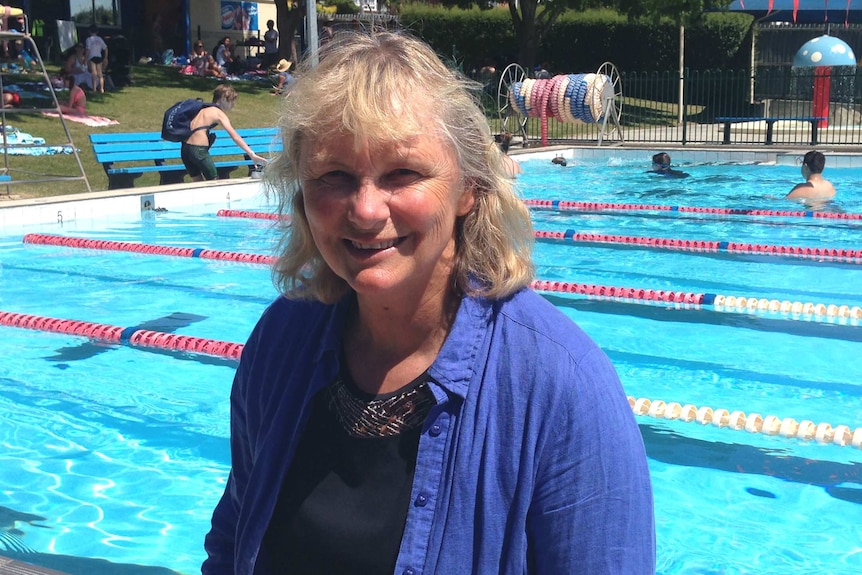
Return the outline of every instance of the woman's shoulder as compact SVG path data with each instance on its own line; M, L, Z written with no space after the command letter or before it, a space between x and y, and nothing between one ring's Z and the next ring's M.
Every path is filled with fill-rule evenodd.
M592 356L602 356L599 346L567 315L545 297L530 289L523 289L501 303L500 317L509 324L505 327L526 346L541 350L538 355L545 357L555 356L562 361L570 361L575 365Z

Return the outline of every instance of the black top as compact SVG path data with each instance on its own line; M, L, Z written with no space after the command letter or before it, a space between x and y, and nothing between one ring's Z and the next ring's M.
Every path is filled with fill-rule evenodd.
M375 396L361 392L344 375L324 389L314 399L309 421L282 487L274 513L263 542L257 573L289 574L368 575L393 574L408 510L422 424L435 400L427 385L428 372L393 394Z

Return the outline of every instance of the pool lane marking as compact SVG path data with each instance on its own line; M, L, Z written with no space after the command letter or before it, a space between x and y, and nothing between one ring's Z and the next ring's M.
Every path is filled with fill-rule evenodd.
M573 243L618 244L655 249L694 252L723 252L737 254L753 254L771 256L800 258L842 262L854 264L862 264L862 250L856 249L787 246L710 240L695 240L587 233L580 233L568 228L565 232L538 230L534 232L535 239L564 241Z
M743 312L764 312L792 314L791 319L801 319L801 316L822 316L839 318L845 320L862 320L862 307L854 306L803 302L794 302L742 296L729 296L706 293L679 292L668 290L657 290L542 280L533 280L530 286L535 290L591 296L619 300L639 300L651 302L703 306L712 306L716 311Z
M667 403L661 400L653 400L628 396L628 402L635 415L671 420L678 420L731 429L774 436L779 435L784 437L840 446L850 446L862 449L862 426L853 430L847 425L832 426L829 422L817 424L810 420L803 420L799 422L792 418L782 418L772 415L763 416L757 413L746 414L738 410L731 411L723 408L714 409L707 406L698 407L691 404L682 405L676 402Z
M531 287L538 291L551 291L581 295L605 297L617 299L713 306L715 311L748 312L755 311L792 314L789 319L799 319L800 315L833 317L854 322L862 319L862 308L855 306L804 302L704 293L680 292L671 291L542 280L531 281ZM104 240L95 240L46 234L26 234L23 239L24 243L110 251L127 251L137 253L183 257L192 257L266 265L271 265L277 259L272 256L196 248L186 248Z
M226 261L230 261L266 265L272 265L276 258L272 256L198 248L187 248L106 240L97 240L47 234L26 234L23 239L23 243L42 245L48 245L97 250L116 251L121 251L154 255L163 255L179 257L188 257Z
M134 327L121 327L98 323L0 311L0 325L56 333L85 337L97 342L193 353L224 358L238 361L245 345L218 340L173 334Z
M687 422L693 422L770 435L777 435L809 441L813 439L821 443L832 443L839 446L851 446L862 449L862 427L852 430L846 425L833 426L827 423L814 424L810 419L797 422L791 418L782 419L769 415L764 417L756 413L746 414L741 411L732 411L675 403L628 396L629 404L635 414L671 420L677 419ZM19 328L85 337L93 341L186 352L220 357L238 361L244 348L243 344L210 339L179 335L131 327L126 328L105 324L0 311L0 325Z
M680 206L615 203L527 199L523 201L527 206L534 209L546 209L560 211L587 211L591 212L612 211L656 211L721 215L732 215L766 217L796 217L820 219L862 220L862 214L856 213L842 213L815 211L804 211L774 210Z

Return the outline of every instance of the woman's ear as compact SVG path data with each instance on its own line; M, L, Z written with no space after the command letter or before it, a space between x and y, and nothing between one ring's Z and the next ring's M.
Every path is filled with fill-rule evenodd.
M467 184L459 197L456 214L460 217L467 215L472 210L475 203L475 185L471 182L467 182Z

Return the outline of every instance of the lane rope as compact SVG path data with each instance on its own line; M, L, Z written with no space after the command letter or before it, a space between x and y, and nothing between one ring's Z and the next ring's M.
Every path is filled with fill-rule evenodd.
M831 261L838 261L862 265L862 250L856 249L830 248L788 246L708 240L694 240L617 235L582 233L569 229L564 232L544 231L535 231L534 236L538 239L569 241L576 243L592 243L633 245L680 251L705 252L719 252L801 258L821 260L827 258Z
M217 340L160 332L132 327L121 327L104 324L0 311L0 325L19 328L85 337L91 340L106 343L186 352L219 357L238 361L245 345Z
M191 257L214 260L240 262L264 265L270 265L275 262L275 257L266 255L197 248L186 248L105 240L96 240L74 237L32 233L25 235L22 242L30 244L60 246L85 249L128 252L179 257Z
M862 213L841 213L814 211L771 210L757 209L723 208L688 206L675 206L621 203L591 202L555 200L526 199L525 204L531 208L564 211L586 211L590 212L613 211L655 211L720 215L769 217L796 217L820 219L862 220Z
M277 220L281 219L278 214L262 212L241 210L219 209L216 216L223 217L247 218L258 219Z
M529 284L535 291L548 291L616 299L694 305L714 306L716 311L745 312L770 312L790 315L790 319L800 319L804 316L819 316L837 318L842 322L848 320L854 323L862 319L862 309L858 306L802 302L741 296L728 296L716 294L610 286L536 279ZM272 256L196 248L185 248L103 240L95 240L46 234L26 234L23 239L24 243L109 251L127 251L137 253L183 257L193 257L271 266L276 258Z
M537 291L547 291L599 297L618 300L635 300L681 304L713 306L716 311L747 312L765 312L790 314L792 319L799 319L803 316L822 316L839 318L845 321L849 319L854 326L862 319L862 307L854 306L804 302L796 302L741 296L728 296L715 294L609 286L545 280L534 280L530 286Z
M769 435L779 435L788 438L862 448L862 428L851 429L846 425L833 426L827 423L816 424L810 420L797 421L791 418L782 419L776 416L753 413L747 415L743 412L672 402L627 396L628 402L636 415L672 420L679 420ZM185 352L218 357L238 361L244 348L243 344L211 339L146 330L135 327L121 327L98 323L0 311L0 325L11 327L78 336L105 343Z
M674 402L667 403L661 400L653 400L628 396L628 401L635 415L671 420L679 420L750 432L796 439L840 446L850 446L862 449L862 426L853 430L847 425L832 426L828 423L815 423L808 419L798 422L792 418L782 418L772 415L762 416L757 413L746 414L738 410L731 411L723 408L714 409L707 406L698 407L694 405Z

